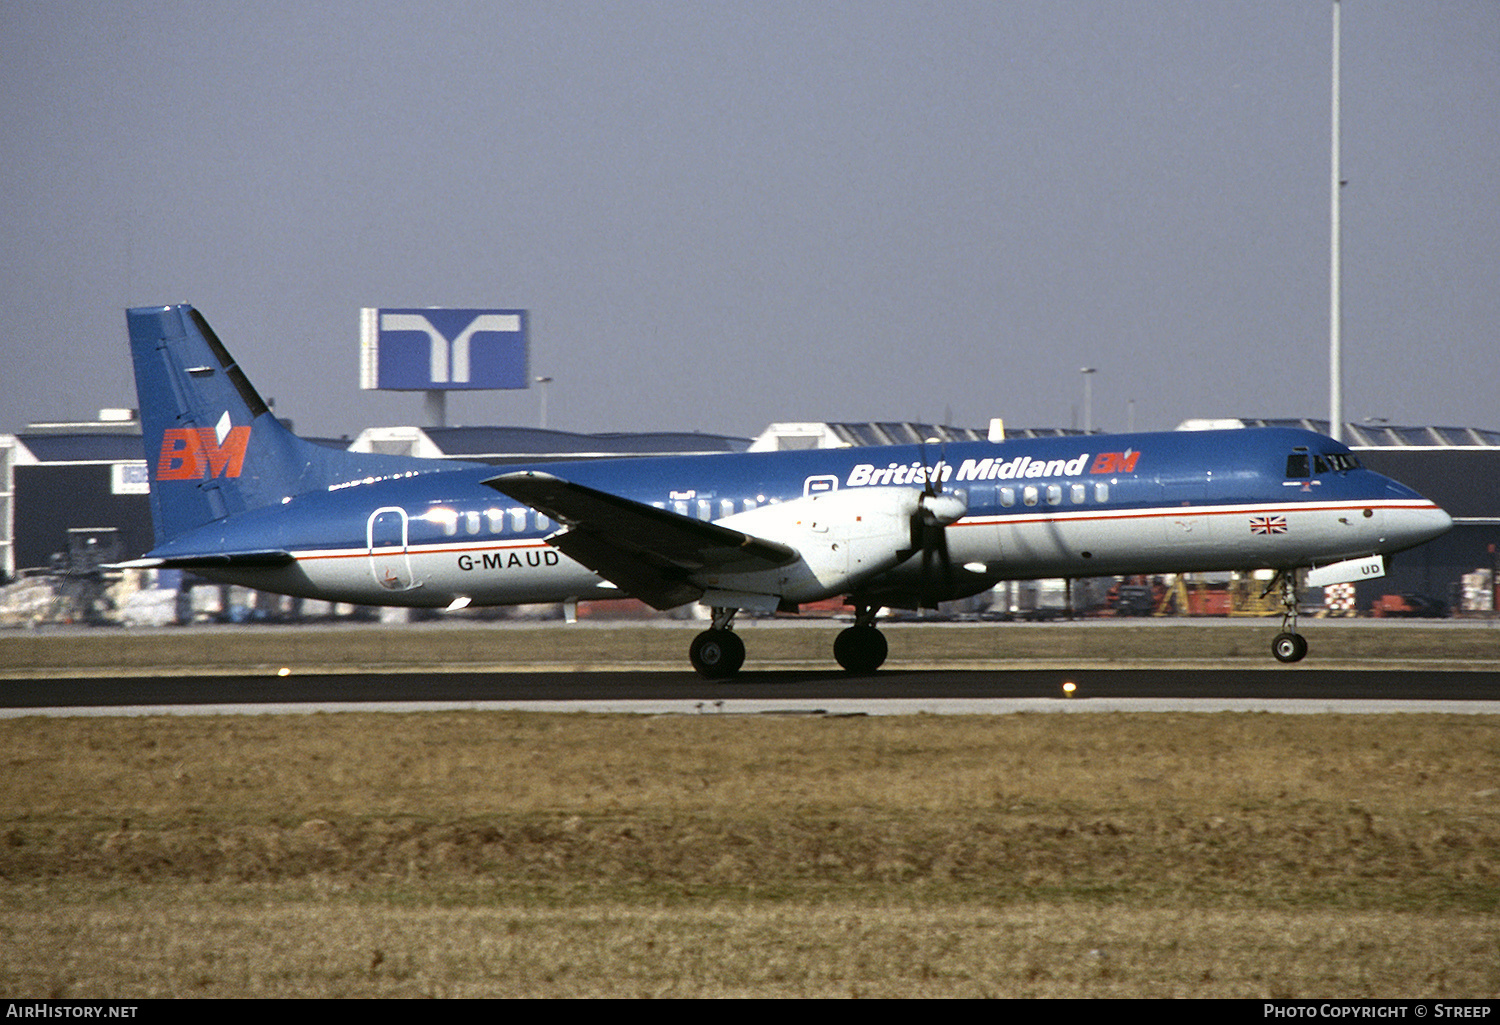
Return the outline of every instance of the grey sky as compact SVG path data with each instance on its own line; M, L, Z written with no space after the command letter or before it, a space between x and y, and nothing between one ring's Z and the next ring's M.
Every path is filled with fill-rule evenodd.
M367 305L498 305L533 311L533 373L551 374L550 424L573 430L695 429L748 435L777 419L918 419L1065 426L1081 422L1081 365L1094 365L1094 424L1124 430L1131 399L1139 429L1169 428L1187 416L1327 414L1329 0L992 0L981 2L314 3L0 3L0 199L1 289L8 329L0 343L0 431L135 402L124 333L124 307L189 300L204 312L258 385L305 434L350 434L367 425L421 422L421 396L358 390L357 308ZM1500 428L1500 4L1493 0L1343 0L1346 416ZM450 400L453 423L536 423L535 393L485 393Z

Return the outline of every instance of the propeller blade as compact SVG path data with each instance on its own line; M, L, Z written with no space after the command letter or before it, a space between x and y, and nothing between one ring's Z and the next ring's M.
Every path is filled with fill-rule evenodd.
M912 520L913 545L920 547L922 558L920 593L922 606L934 608L955 591L953 565L947 541L946 527L962 518L967 511L966 496L960 491L944 494L922 495ZM938 563L934 573L934 556Z
M925 436L920 445L921 457L923 472L923 483L922 492L924 496L931 497L937 494L934 479L936 475L936 468L929 463L927 455L927 440Z
M953 566L948 546L945 528L963 517L967 511L967 501L963 492L944 493L942 487L942 472L946 451L946 437L925 437L925 430L921 446L923 470L922 494L912 519L912 546L921 550L922 561L919 599L922 607L933 608L955 590ZM927 453L928 441L939 443L943 448L938 465L929 464ZM936 577L934 573L934 556L938 564Z

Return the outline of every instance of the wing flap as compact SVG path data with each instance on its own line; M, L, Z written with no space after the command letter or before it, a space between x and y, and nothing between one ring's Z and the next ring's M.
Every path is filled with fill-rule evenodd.
M741 573L777 568L797 560L798 552L784 544L673 513L542 473L526 471L490 477L482 483L564 524L567 529L548 538L548 543L631 594L662 610L692 601L704 592L688 578L699 572Z

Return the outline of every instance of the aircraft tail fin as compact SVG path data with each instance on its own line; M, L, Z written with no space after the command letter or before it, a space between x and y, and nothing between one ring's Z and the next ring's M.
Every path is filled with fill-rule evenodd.
M293 435L274 415L202 315L189 305L130 308L127 318L151 488L150 498L156 547L186 532L247 510L280 503L293 496L374 475L453 469L456 464L398 456L361 454L319 445Z

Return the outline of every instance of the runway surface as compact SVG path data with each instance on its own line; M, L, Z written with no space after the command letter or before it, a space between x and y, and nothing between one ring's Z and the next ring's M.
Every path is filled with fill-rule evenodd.
M890 671L857 678L833 671L750 671L729 682L706 682L690 672L580 672L390 673L173 677L12 679L0 682L0 715L234 714L354 710L405 711L460 708L627 712L763 712L851 714L1137 711L1421 712L1500 713L1500 671L1261 669L1084 668L1001 671Z

